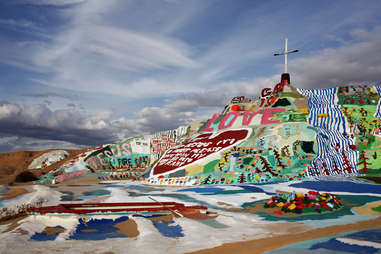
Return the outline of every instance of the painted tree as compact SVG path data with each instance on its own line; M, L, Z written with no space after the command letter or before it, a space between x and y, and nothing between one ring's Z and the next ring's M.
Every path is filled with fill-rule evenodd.
M282 163L279 152L275 149L273 150L274 154L275 157L277 162L277 166L281 167L283 170L285 167L286 166Z
M325 160L322 160L322 165L324 169L324 174L329 175L330 175L330 172L329 171L326 163Z
M369 170L368 166L372 164L366 161L370 158L368 158L365 153L365 150L362 150L360 154L359 160L361 161L357 164L360 166L361 165L363 166L361 170L365 173Z
M290 155L289 148L288 150L288 145L286 145L282 147L281 152L282 156L287 157L285 156L289 157Z
M344 167L343 169L344 173L346 171L348 171L348 173L352 173L353 168L348 160L346 155L345 154L343 150L342 155L344 163Z
M202 184L209 184L211 179L211 175L210 175L206 178L205 178Z
M239 182L241 183L245 183L246 179L244 173L241 173L241 174L239 178Z
M258 157L260 158L261 162L263 165L263 167L265 172L269 172L272 176L277 176L278 174L277 175L274 171L273 173L273 169L270 164L266 159L266 158L262 156Z
M333 171L337 173L338 174L340 174L341 171L340 170L338 167L338 166L335 160L333 158Z

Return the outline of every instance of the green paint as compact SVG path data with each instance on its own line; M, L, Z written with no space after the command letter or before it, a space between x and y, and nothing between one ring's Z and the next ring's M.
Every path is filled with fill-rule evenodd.
M250 165L253 160L253 158L252 157L248 157L243 159L243 164L246 165Z
M216 167L217 163L219 163L219 160L214 160L210 162L205 165L204 168L203 173L209 173L214 172Z
M303 96L299 94L290 92L280 92L279 95L280 97L284 97L297 98L303 98Z
M371 209L377 212L380 212L381 214L381 206L379 206L377 207Z

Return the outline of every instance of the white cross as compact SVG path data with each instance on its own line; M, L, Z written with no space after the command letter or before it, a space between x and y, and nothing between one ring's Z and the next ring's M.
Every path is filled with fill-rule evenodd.
M295 53L299 51L297 50L288 51L288 40L289 39L285 38L285 48L284 52L274 54L274 56L278 56L283 55L285 56L285 60L284 73L287 73L287 55L291 53Z

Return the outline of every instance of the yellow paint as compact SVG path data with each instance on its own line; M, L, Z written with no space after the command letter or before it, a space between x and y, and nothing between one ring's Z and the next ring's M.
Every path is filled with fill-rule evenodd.
M308 114L309 112L308 113L308 108L303 108L298 110L302 113Z
M292 204L287 207L289 210L294 210L296 207L296 205L294 204Z
M284 203L282 202L280 202L276 205L279 207L283 207L284 205Z
M186 175L193 175L198 174L203 172L203 166L198 164L197 164L190 166L186 167Z
M327 118L328 116L328 114L318 114L318 117L322 117Z
M253 105L248 109L251 111L253 111L254 110L256 106L254 105Z

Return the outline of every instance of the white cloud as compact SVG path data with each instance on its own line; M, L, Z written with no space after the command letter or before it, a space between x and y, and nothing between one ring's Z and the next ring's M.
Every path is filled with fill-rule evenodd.
M370 31L364 30L355 30L352 34L358 42L347 44L338 48L329 48L322 51L311 57L305 58L298 58L290 62L290 69L292 72L293 84L298 87L320 88L338 86L348 85L352 83L377 83L381 78L381 63L379 60L381 56L381 44L380 27L377 27Z
M23 19L18 20L12 19L0 19L0 25L9 26L14 26L27 29L40 30L42 29L33 22Z

